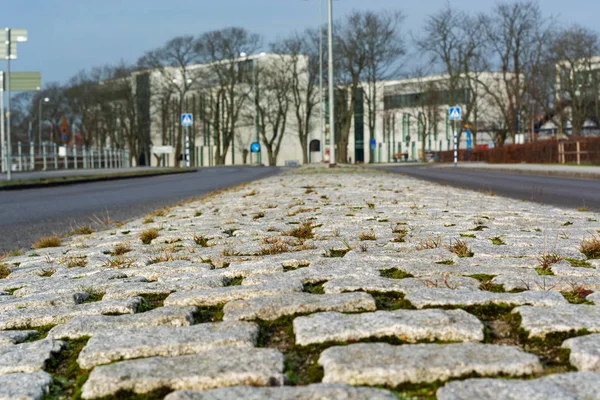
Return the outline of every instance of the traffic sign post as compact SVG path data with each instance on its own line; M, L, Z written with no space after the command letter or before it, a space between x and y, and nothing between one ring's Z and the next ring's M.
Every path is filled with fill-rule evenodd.
M193 114L189 113L182 113L181 116L181 125L185 128L186 132L185 145L185 154L186 168L190 168L190 137L189 132L190 128L193 124Z
M454 148L454 166L456 167L458 163L458 141L456 129L456 121L460 120L462 112L461 108L457 106L449 108L449 119L453 122L452 127L453 125Z

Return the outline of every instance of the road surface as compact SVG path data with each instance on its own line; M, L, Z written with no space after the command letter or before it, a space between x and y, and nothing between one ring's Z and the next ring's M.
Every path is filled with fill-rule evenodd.
M515 173L447 168L439 168L428 166L383 166L378 168L407 175L413 177L446 184L457 187L462 187L474 190L479 190L517 199L570 208L588 208L595 211L600 211L600 180L559 177L552 177Z
M29 248L39 237L70 232L72 228L84 225L93 225L91 220L96 217L106 221L107 216L113 220L122 221L142 216L158 208L169 205L216 190L279 173L279 168L263 167L221 167L200 169L198 172L163 176L134 178L123 180L77 184L64 186L0 192L0 253L15 248Z

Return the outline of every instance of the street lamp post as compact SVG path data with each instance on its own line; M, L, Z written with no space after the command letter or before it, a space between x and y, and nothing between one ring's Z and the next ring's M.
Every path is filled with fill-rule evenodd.
M182 80L181 84L185 85L184 86L184 90L181 92L181 86L176 78L171 81L180 87L180 114L183 115L184 111L184 101L185 93L187 92L188 86L192 83L192 79ZM190 134L189 132L191 127L187 126L185 128L186 137L185 135L185 152L186 168L190 168ZM183 129L183 127L180 128ZM178 162L178 160L175 161Z
M335 155L335 128L334 121L335 123L334 108L334 93L333 80L334 76L333 65L333 19L332 0L328 0L328 73L329 83L328 81L329 89L329 109L330 141L330 167L336 166Z
M38 143L40 147L40 151L41 153L42 139L42 126L43 122L42 111L42 105L43 103L47 103L51 100L47 97L43 98L41 98L39 102L38 117L39 122L38 139Z
M254 126L256 142L260 145L259 128L259 123L258 119L259 117L258 113L259 103L258 94L259 96L258 87L258 65L259 58L264 56L267 54L264 52L259 53L259 57L254 59L252 64L253 68L253 85L255 109L254 116ZM257 154L257 163L262 165L262 146L260 146L260 150ZM246 53L242 52L240 57L247 57Z

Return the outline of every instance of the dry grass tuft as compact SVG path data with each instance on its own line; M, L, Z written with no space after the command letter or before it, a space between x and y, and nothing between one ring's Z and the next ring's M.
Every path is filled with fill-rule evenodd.
M128 246L124 244L119 244L115 246L111 254L114 256L121 256L133 250Z
M203 247L209 247L208 244L209 239L206 236L202 235L197 235L195 234L193 238L194 241L196 245Z
M362 232L359 236L359 238L361 241L372 240L376 240L376 236L374 232Z
M86 256L68 256L62 258L58 261L59 263L60 264L67 268L84 267L88 264L87 263Z
M139 236L143 244L149 244L155 239L159 236L159 234L158 229L154 228L153 228L142 231Z
M82 225L72 229L71 234L74 235L89 235L93 233L94 233L94 229L91 226L87 225Z
M128 268L132 267L135 261L134 259L122 256L117 256L116 258L110 259L105 262L104 266L113 267L111 268L121 269Z
M302 240L307 239L313 239L314 235L312 230L313 228L312 222L308 221L303 222L297 227L285 233L285 235L295 237Z
M0 279L3 279L10 275L11 272L13 272L9 269L7 264L2 263L1 265L0 263Z
M57 235L52 235L54 236L44 237L40 238L37 242L34 243L32 247L36 249L55 247L58 247L62 245L62 239Z
M416 250L420 251L425 250L439 248L442 246L442 240L440 236L439 236L435 238L429 238L425 240L420 241L417 245Z
M454 242L450 242L452 243L448 246L448 250L453 253L462 258L469 257L473 257L474 254L465 241L461 240L457 240Z
M580 252L584 254L588 259L600 259L600 235L593 234L588 238L583 240L580 245Z
M551 253L545 253L538 257L537 256L537 260L539 263L539 268L543 270L544 271L550 271L552 265L560 262L565 259L564 258L563 256L555 252Z

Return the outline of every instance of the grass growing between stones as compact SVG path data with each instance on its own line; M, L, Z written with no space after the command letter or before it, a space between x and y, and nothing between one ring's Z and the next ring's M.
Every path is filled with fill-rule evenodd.
M3 263L1 264L0 265L0 279L3 279L7 277L11 274L12 271L9 269L7 264Z
M323 286L326 282L327 281L319 281L321 282L311 283L307 283L303 284L303 292L305 292L315 294L325 294Z
M164 306L164 300L168 297L170 293L154 293L150 294L141 294L139 295L143 300L141 304L138 307L137 311L138 313L150 311L157 308Z
M404 294L397 292L378 292L368 291L369 294L372 295L375 300L377 310L391 311L400 309L413 310L417 309L408 301L404 299Z
M600 235L596 234L592 234L589 238L583 240L580 245L580 252L584 254L588 259L600 259Z
M227 286L240 286L245 278L243 277L232 277L226 285Z
M465 241L461 240L456 240L449 245L448 248L449 251L455 254L460 258L473 257L474 254Z
M348 252L352 249L348 247L346 248L331 248L326 251L323 255L323 257L330 258L341 258L345 256L347 252Z
M35 249L58 247L62 245L62 239L57 235L52 235L54 236L42 237L31 246Z
M321 382L324 374L323 369L317 362L322 351L329 346L325 345L296 346L293 329L293 319L298 316L286 316L273 321L256 321L259 325L259 336L257 344L258 347L277 349L285 355L285 359L284 372L292 385L304 385Z
M570 263L572 267L590 268L594 268L589 262L585 260L581 260L572 258L566 258L564 259Z
M197 324L211 322L219 322L223 320L223 310L224 304L220 304L222 305L212 306L198 307L197 311L194 315L194 324Z
M502 285L492 283L492 280L496 275L478 274L468 276L481 282L480 289L483 290L496 293L502 293L506 291Z
M77 363L77 357L90 338L83 338L83 339L67 341L67 345L58 356L50 360L45 370L53 376L53 382L50 387L49 393L46 395L45 400L55 400L68 398L71 399L81 399L81 389L89 375L90 371L82 370Z
M158 229L154 228L150 228L152 229L147 229L141 232L139 236L142 243L147 245L151 243L154 239L158 238L159 234Z
M380 275L387 278L394 279L402 279L415 277L412 274L408 273L396 268L390 268L392 269L388 269L380 270Z
M40 340L46 338L50 330L56 326L54 325L46 325L39 327L31 328L31 330L34 330L38 332L36 333L35 333L28 337L24 342L32 342ZM14 330L21 330L21 328L18 328Z

